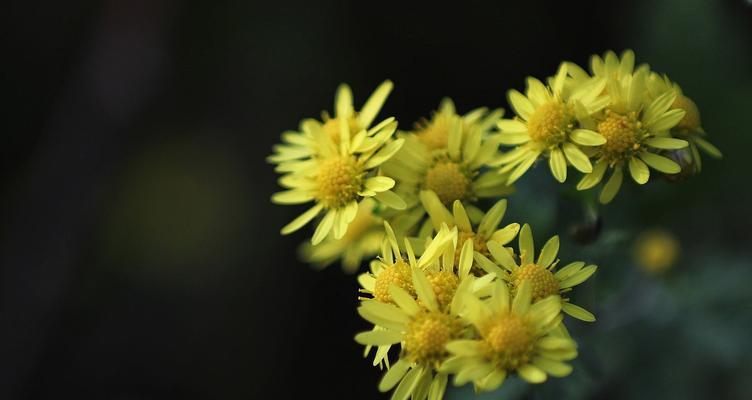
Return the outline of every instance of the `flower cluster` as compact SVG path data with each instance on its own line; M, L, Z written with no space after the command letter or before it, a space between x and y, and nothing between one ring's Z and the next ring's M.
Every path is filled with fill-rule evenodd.
M545 160L555 180L565 183L572 167L582 175L575 189L588 190L602 184L598 200L608 204L619 191L626 171L640 185L647 183L653 169L671 181L697 173L701 168L700 150L719 159L722 153L707 141L696 104L675 83L644 65L634 67L634 54L628 50L619 57L612 52L592 57L589 72L570 62L563 62L553 76L543 81L528 77L525 93L509 90L507 98L515 116L505 119L502 109L477 108L461 115L451 99L444 99L431 117L420 121L410 130L398 130L394 117L374 123L393 86L385 80L356 112L349 86L341 85L336 92L333 117L324 111L320 119L303 119L298 131L285 132L268 161L276 165L284 191L272 195L272 201L279 204L313 203L309 209L282 228L282 234L290 234L317 218L314 234L300 248L301 257L320 268L340 260L345 270L354 274L366 260L370 269L358 276L360 291L358 312L373 328L355 336L375 365L386 370L378 388L384 392L393 390L393 399L441 399L451 376L454 385L472 384L478 392L496 389L512 374L532 383L543 383L548 376L563 377L573 370L568 362L577 356L577 345L564 326L569 317L586 322L595 322L595 316L569 298L574 287L590 278L598 267L579 261L559 265L559 236L552 237L537 250L529 224L502 223L514 185L540 160Z
M559 377L569 374L572 368L565 362L577 356L576 344L564 326L562 312L584 321L595 321L592 313L570 302L568 295L572 288L588 279L598 267L575 261L558 269L559 237L555 236L548 240L537 255L530 225L509 224L499 229L506 207L506 200L500 200L474 226L459 200L455 200L452 214L442 205L436 194L423 192L421 197L426 198L432 213L432 221L441 225L436 234L427 240L418 256L407 237L401 247L390 225L385 221L386 238L379 257L371 262L370 271L358 276L362 295L358 313L374 325L371 330L357 334L355 340L366 346L366 354L374 351L373 364L388 367L378 387L382 391L394 390L393 399L441 399L451 374L456 386L471 382L479 392L497 389L508 375L517 374L530 383L542 383L549 375ZM519 245L517 251L505 246L517 237ZM389 361L389 352L399 355L395 364Z
M683 94L679 86L644 65L634 68L634 52L627 50L619 58L614 52L607 52L603 58L597 55L592 57L590 74L574 63L568 62L562 63L556 75L545 84L534 78L528 78L525 95L513 89L508 94L508 100L516 115L513 119L504 119L498 122L500 143L515 148L497 158L494 163L501 173L510 173L508 183L518 180L538 159L547 159L551 173L558 182L565 182L569 165L584 174L577 186L577 190L587 190L595 187L602 181L607 171L611 172L599 195L600 203L609 203L618 192L626 169L635 182L641 185L648 182L651 168L670 177L699 171L701 164L698 148L717 158L721 157L720 151L704 139L705 133L700 124L699 111L694 102Z

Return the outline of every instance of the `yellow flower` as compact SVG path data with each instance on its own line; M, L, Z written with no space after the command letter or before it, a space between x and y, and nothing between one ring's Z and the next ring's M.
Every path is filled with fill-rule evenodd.
M722 158L722 154L719 149L705 139L707 135L702 126L699 109L693 100L684 94L681 88L677 83L673 82L666 76L662 76L652 71L647 78L647 87L650 98L656 98L665 93L673 90L677 94L669 109L679 109L685 111L685 115L671 130L671 135L688 141L689 145L688 154L690 158L689 165L691 166L690 173L700 172L702 164L699 149L712 157L718 159ZM677 158L684 154L678 154L673 158Z
M511 193L511 188L505 184L506 177L498 174L494 171L480 171L495 155L498 149L498 140L486 138L490 130L502 114L501 110L490 112L483 108L477 109L462 116L457 115L451 100L445 99L431 120L420 125L415 132L404 134L405 145L391 160L383 165L383 172L398 181L395 190L406 202L409 208L418 204L418 194L420 190L433 190L445 205L451 205L456 199L465 202L473 202L478 198L499 196Z
M461 313L463 318L471 323L477 333L476 338L455 340L447 344L446 349L453 355L444 361L439 371L446 373L455 373L454 384L459 386L472 381L477 391L491 391L501 386L508 375L515 373L530 383L543 383L548 375L562 377L571 373L572 367L564 362L577 356L576 343L567 336L559 334L561 321L561 302L557 296L551 296L536 302L532 302L532 285L530 281L524 281L511 298L506 283L496 280L492 296L484 301L473 295L466 295Z
M604 186L599 197L600 203L608 203L614 198L622 184L624 169L628 168L633 180L639 184L645 184L651 175L648 166L666 174L675 174L681 171L680 166L672 160L656 153L666 150L678 150L688 147L687 141L671 137L668 132L681 121L686 113L680 109L670 109L676 98L676 91L670 90L651 101L646 94L647 68L640 68L634 73L628 73L632 66L630 61L625 68L604 68L604 74L609 77L606 87L609 103L605 109L592 117L582 121L584 127L595 131L607 139L605 143L589 151L589 155L597 160L591 173L586 174L577 185L578 190L590 189L600 183L607 169L614 171Z
M680 245L677 239L669 232L662 230L649 230L640 234L635 243L634 254L637 263L647 272L653 274L657 274L665 272L675 264L680 252Z
M386 225L387 235L390 239L381 263L387 263L370 276L362 276L361 282L374 299L364 299L357 311L364 318L375 325L373 330L357 334L354 340L367 346L366 351L375 345L378 349L374 365L378 364L392 345L400 344L402 349L399 360L387 370L378 387L380 391L385 392L395 388L392 398L405 399L411 396L415 399L442 399L448 376L437 369L448 355L445 345L450 341L463 337L467 324L458 315L466 294L480 291L484 288L490 288L489 283L495 277L489 274L487 278L474 279L469 273L472 262L472 247L469 242L462 249L456 271L454 267L457 232L444 225L418 261L406 241L407 261L403 259L390 228ZM393 276L389 275L397 265L401 269Z
M376 202L369 197L360 202L355 218L351 221L347 231L340 240L329 237L319 244L314 246L308 242L303 243L300 250L302 257L305 261L320 267L325 267L340 259L344 271L348 273L355 273L364 260L372 257L379 253L384 236L383 219L374 213Z
M559 249L559 236L554 236L545 243L536 261L534 243L530 225L524 224L519 235L519 265L513 256L501 243L490 241L487 244L489 252L498 265L477 251L474 255L479 266L489 273L494 273L509 282L513 292L518 291L524 282L529 282L533 302L553 295L564 296L576 286L588 279L597 269L597 265L587 265L582 261L573 262L556 271L556 267L559 261L556 257ZM562 311L573 317L588 322L595 321L595 316L585 309L570 302L568 298L562 297Z
M279 155L284 155L284 160L276 159L271 161L279 163L277 171L285 173L279 180L280 185L289 189L272 195L272 202L279 204L298 204L315 202L314 206L281 229L283 235L296 231L323 212L324 214L313 235L311 241L315 246L332 233L335 239L340 239L346 234L349 225L357 215L359 201L371 197L393 208L402 209L406 206L401 198L390 190L395 183L391 177L377 175L379 167L399 150L404 143L403 139L391 140L398 124L391 117L369 129L351 130L353 126L360 128L369 125L383 101L378 100L386 96L380 88L368 101L360 113L355 113L352 106L352 98L349 88L343 85L339 88L336 101L336 118L330 121L338 121L337 135L331 135L323 124L313 120L303 121L304 131L298 135L297 139L305 139L298 147L308 152L299 158L292 157L297 153L277 149Z
M507 207L507 199L502 199L497 202L483 215L478 224L473 224L461 202L457 199L452 205L453 212L449 211L432 191L421 191L420 196L421 202L428 214L435 230L439 230L442 225L458 228L458 242L463 245L468 239L472 243L474 250L486 256L490 256L487 246L487 241L494 241L504 246L514 239L519 231L520 225L516 223L511 223L500 229L498 229ZM473 272L478 274L483 271L474 266Z
M495 165L501 165L499 172L510 173L508 183L513 183L518 179L541 157L546 157L552 174L560 183L567 179L567 166L571 165L581 172L588 173L592 171L592 166L587 155L582 151L582 147L601 145L607 141L599 133L580 127L577 120L586 118L599 111L606 105L604 97L600 96L605 84L604 79L583 79L576 73L577 78L567 77L570 63L563 63L548 87L533 77L528 77L525 95L515 90L508 91L508 101L517 115L514 119L503 119L497 124L501 132L498 136L503 145L516 146L514 150L504 154L495 161ZM577 81L577 86L567 85L567 81Z

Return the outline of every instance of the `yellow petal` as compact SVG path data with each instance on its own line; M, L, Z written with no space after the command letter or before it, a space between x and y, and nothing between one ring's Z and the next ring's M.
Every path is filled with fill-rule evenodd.
M371 124L382 107L393 88L393 84L390 80L386 80L381 83L368 99L363 106L357 117L359 125L364 128L366 128Z
M610 202L615 196L618 192L620 188L623 178L623 173L621 167L617 167L612 174L600 193L599 200L602 204L606 204Z
M558 148L555 148L550 151L549 160L549 167L552 174L556 180L562 183L566 181L567 173L567 165L566 160L562 151Z
M514 110L518 116L527 121L531 115L534 111L534 108L532 104L529 99L519 92L515 90L510 90L508 93L508 100L511 106Z
M650 173L648 168L646 164L637 158L633 156L629 161L628 167L631 175L635 182L639 184L645 184L649 179Z

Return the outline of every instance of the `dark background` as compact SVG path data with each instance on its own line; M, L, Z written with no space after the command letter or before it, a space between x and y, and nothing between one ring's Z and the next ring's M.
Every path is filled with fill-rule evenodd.
M364 360L352 335L367 326L355 315L357 282L335 266L318 273L296 259L296 247L310 232L281 237L277 231L303 208L272 206L268 197L278 189L273 168L264 161L282 131L296 128L299 120L332 108L334 90L341 81L352 85L357 106L386 77L397 85L380 117L395 115L404 129L436 107L443 96L451 96L462 112L481 105L506 108L505 90L523 87L525 76L547 77L566 59L586 66L589 54L633 48L639 61L671 75L700 106L705 128L726 157L722 162L706 158L703 174L675 186L660 181L640 189L626 188L603 213L605 226L598 243L581 247L569 241L567 257L599 262L601 278L585 288L584 302L600 316L596 325L572 324L582 351L573 376L532 389L512 379L503 390L509 398L752 398L752 353L748 341L752 325L749 157L752 140L752 9L747 1L658 0L622 2L480 2L444 3L298 1L119 1L17 2L4 7L4 96L0 155L0 399L96 398L101 399L223 398L387 398L375 389L381 373ZM510 220L532 221L538 240L568 229L579 217L577 205L558 193L542 167L519 183L519 198L510 198ZM666 278L649 279L632 264L628 249L636 232L651 225L668 228L682 241L682 260Z

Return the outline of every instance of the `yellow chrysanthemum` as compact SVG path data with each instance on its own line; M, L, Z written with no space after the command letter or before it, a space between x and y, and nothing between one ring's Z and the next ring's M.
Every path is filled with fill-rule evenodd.
M689 141L689 150L684 150L690 158L688 163L682 162L683 152L679 151L669 155L681 165L688 164L690 173L695 173L701 170L702 164L699 149L712 157L718 159L722 158L722 154L718 148L704 138L708 136L702 127L699 109L693 100L685 95L679 85L671 80L665 75L661 76L652 71L647 78L647 87L650 98L656 98L672 90L676 93L676 97L669 109L679 109L685 111L685 115L671 130L671 135Z
M498 196L508 194L513 190L505 184L506 176L501 176L493 171L480 171L496 154L499 143L497 139L488 138L488 133L502 114L501 109L490 112L483 108L477 109L463 116L457 115L452 102L446 98L431 120L418 126L418 130L405 134L405 145L389 162L384 164L383 171L397 181L396 191L406 202L409 208L417 204L419 190L433 190L445 205L450 205L456 200L471 202L478 198Z
M586 118L602 109L606 104L604 97L600 96L605 84L603 79L581 79L578 73L576 78L567 77L568 63L563 63L548 87L533 77L527 78L527 87L525 95L515 90L509 90L508 95L509 103L517 115L514 119L503 119L497 124L501 132L498 136L502 145L517 146L514 150L504 154L494 162L501 166L499 173L510 173L508 183L512 183L518 179L541 157L548 158L549 167L554 178L563 183L567 177L567 166L571 165L581 172L588 173L592 171L592 166L588 157L582 150L582 146L598 146L607 141L597 132L579 126L578 119ZM578 80L578 84L568 90L564 90L568 81Z
M472 242L474 250L486 256L490 256L487 246L487 241L493 241L505 245L513 240L519 231L520 225L516 223L511 223L502 228L498 229L507 207L507 199L502 199L495 203L483 216L475 228L461 202L456 200L452 206L453 212L450 212L432 191L421 191L420 196L421 202L428 214L435 230L439 230L442 225L458 228L458 243L464 243L468 238ZM477 274L481 271L476 267L472 271Z
M340 259L344 271L348 273L355 273L364 260L372 257L379 253L384 236L383 219L374 213L376 202L369 197L360 202L355 218L351 221L347 231L341 239L327 238L321 243L315 246L307 242L303 243L300 250L302 257L305 261L320 267L325 267Z
M395 388L392 399L442 399L448 376L437 370L448 355L445 345L455 339L463 337L467 324L457 315L463 306L462 301L468 293L479 292L495 277L489 274L487 278L475 279L469 274L472 263L473 245L468 241L463 245L456 271L454 266L457 232L444 225L420 258L416 260L409 243L406 243L408 260L397 260L394 265L405 263L407 270L399 272L400 277L396 279L388 278L385 296L381 292L380 281L389 270L384 268L371 282L360 282L369 287L375 298L363 300L358 310L361 316L375 325L373 330L360 333L355 337L356 341L367 346L366 351L376 345L378 349L374 365L380 362L378 357L398 342L402 349L398 361L386 372L379 385L379 391L387 391ZM395 242L390 243L392 253L400 257L400 251ZM393 239L387 224L387 235Z
M649 230L640 234L635 243L634 252L634 256L637 263L643 270L651 274L659 274L668 270L675 264L680 252L680 245L677 239L669 232L662 230Z
M506 284L502 281L496 281L492 296L485 301L468 294L463 303L462 317L471 323L477 333L477 339L460 339L448 343L446 349L453 355L442 364L440 371L447 373L455 373L454 383L459 386L472 381L478 391L491 391L501 386L508 375L515 373L530 383L543 383L548 375L562 377L571 373L572 367L564 362L577 356L576 343L567 336L559 334L561 319L561 302L557 296L551 296L536 302L532 301L533 286L530 281L524 281L511 298Z
M678 150L688 147L687 141L670 137L669 131L681 121L685 115L684 109L670 109L676 98L676 93L672 89L651 101L646 95L647 68L640 68L634 73L611 73L610 76L617 76L608 80L606 88L610 103L604 110L593 117L583 121L585 127L597 132L606 139L606 143L593 149L588 153L597 160L591 173L585 175L577 186L578 191L589 189L600 183L607 169L612 169L613 173L604 186L599 198L601 203L608 203L615 197L622 183L624 168L628 168L633 180L641 185L648 181L650 174L648 166L667 174L677 174L681 169L677 163L656 153L665 150Z
M479 252L474 253L476 260L481 268L490 273L494 273L508 281L513 292L517 292L524 282L529 282L533 301L543 299L553 295L562 296L571 291L573 287L587 280L597 269L596 265L585 266L584 261L572 262L556 272L556 267L559 261L556 257L559 249L559 239L556 235L547 241L541 250L536 261L535 256L535 248L531 228L526 223L522 228L519 235L519 264L506 248L501 244L490 240L487 245L492 257L498 264L496 264ZM562 310L574 318L589 322L595 321L595 316L583 308L573 304L566 297L562 297Z
M310 242L316 245L332 233L335 239L341 239L357 214L359 201L371 197L393 208L402 209L406 206L401 198L390 190L395 183L391 177L377 175L379 166L393 156L403 145L404 139L391 140L398 124L391 117L369 129L364 129L357 132L351 131L350 119L363 117L362 124L369 125L377 108L372 97L361 112L356 115L353 110L351 93L347 86L341 86L337 96L336 107L339 124L338 135L330 135L318 121L308 120L303 122L304 132L299 136L310 138L313 142L302 146L310 151L303 159L286 160L279 163L277 170L286 173L278 182L288 190L272 195L272 201L279 204L300 204L314 201L315 205L281 229L282 234L289 234L299 229L322 212L324 216L319 223Z

